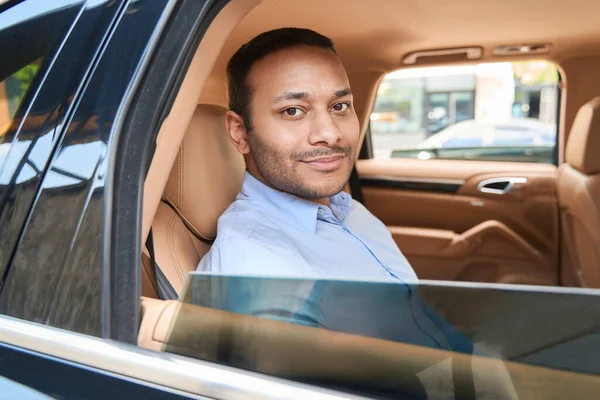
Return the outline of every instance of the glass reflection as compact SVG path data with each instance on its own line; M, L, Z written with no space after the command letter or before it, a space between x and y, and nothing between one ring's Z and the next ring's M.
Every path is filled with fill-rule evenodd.
M30 1L21 2L18 7L12 7L0 14L0 29L6 29L25 22L32 19L37 19L45 15L59 11L82 3L82 0L54 0L52 1L38 1L34 2Z
M600 291L529 287L514 288L503 285L462 285L425 282L408 286L394 282L297 279L211 275L191 273L188 278L166 338L163 350L285 378L380 398L477 398L488 399L549 398L586 398L600 390Z
M472 344L468 338L433 312L418 294L418 286L388 281L320 280L304 280L281 278L217 277L196 272L189 282L183 302L236 313L347 333L435 348L472 353Z

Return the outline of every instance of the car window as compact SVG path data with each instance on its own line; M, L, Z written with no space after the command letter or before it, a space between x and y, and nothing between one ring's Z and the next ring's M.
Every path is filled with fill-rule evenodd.
M374 158L402 158L529 162L555 163L559 90L558 83L559 76L555 65L544 61L523 62L483 64L468 66L432 67L396 71L386 76L379 87L373 111L370 117L370 128Z
M43 0L26 0L7 4L0 8L0 125L0 244L0 313L47 324L48 306L53 303L48 299L57 294L56 282L47 294L44 286L30 291L32 279L29 273L23 281L18 274L27 274L28 268L42 268L42 259L57 267L61 261L52 261L49 254L40 243L29 252L25 261L15 261L18 255L17 244L23 244L23 228L31 215L31 209L36 200L42 179L46 176L56 186L76 180L78 174L70 174L60 162L54 167L46 168L66 124L71 105L77 97L77 92L104 32L102 23L109 24L114 13L105 12L105 6L97 4L88 12L84 12L85 0L62 0L50 2ZM51 243L47 239L60 237L57 226L39 224L34 228L46 236L45 247ZM43 268L45 285L53 279L61 279L61 275L51 273L49 268ZM28 296L15 296L10 293L26 293ZM75 172L84 173L86 165ZM39 301L40 306L32 306L33 301ZM63 218L62 224L70 222ZM54 257L58 252L50 252Z
M57 4L33 0L17 3L11 7L12 1L4 5L4 9L0 14L0 53L3 59L0 69L0 175L8 176L9 172L16 170L21 158L20 156L27 147L26 141L19 142L15 139L28 107L33 100L35 91L39 88L42 76L58 48L76 14L76 1L61 1ZM29 175L35 176L38 172L34 163L28 163L25 169ZM35 25L46 28L50 25L54 28L43 36L41 29L35 29ZM14 155L9 158L9 151L13 151ZM6 184L0 181L0 185Z
M35 187L43 173L47 159L42 147L49 153L60 126L56 123L62 112L51 111L61 104L66 113L64 88L68 86L68 81L62 80L60 86L54 81L54 87L42 90L47 75L71 26L77 18L84 0L63 0L52 2L41 0L28 0L17 2L8 2L0 7L0 110L0 244L0 278L4 276L23 223L35 193ZM68 74L78 64L70 58L70 69L61 69ZM76 79L76 75L71 74L70 79Z
M600 386L600 328L596 322L600 316L598 291L570 289L516 288L505 285L447 285L426 281L409 285L397 282L226 276L191 273L188 278L163 350L297 381L383 399L410 398L575 398L585 398Z

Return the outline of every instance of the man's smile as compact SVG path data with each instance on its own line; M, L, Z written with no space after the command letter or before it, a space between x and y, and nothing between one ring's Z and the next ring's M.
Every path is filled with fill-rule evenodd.
M336 154L334 155L302 160L302 162L307 164L313 168L320 171L330 171L338 169L340 167L345 156L340 154Z

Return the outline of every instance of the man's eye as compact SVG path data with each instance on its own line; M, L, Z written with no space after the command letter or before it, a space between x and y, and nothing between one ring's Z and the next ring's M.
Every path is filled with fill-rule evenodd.
M346 111L349 107L349 103L337 103L333 106L333 110L337 112L342 112Z
M302 112L299 108L293 107L291 107L284 110L285 115L292 117L297 116L299 116Z

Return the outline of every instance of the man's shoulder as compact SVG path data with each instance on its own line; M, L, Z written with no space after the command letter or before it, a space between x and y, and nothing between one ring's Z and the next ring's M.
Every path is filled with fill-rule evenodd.
M276 245L281 245L282 241L286 240L287 236L284 229L266 212L252 202L244 201L235 201L221 216L218 221L217 238L214 245L226 245L230 243L243 241L263 246Z
M294 252L294 245L285 233L262 223L252 223L252 227L248 227L247 215L230 212L219 220L220 227L216 238L209 251L202 259L198 267L198 271L229 274L278 276L297 275L302 269L303 265Z

